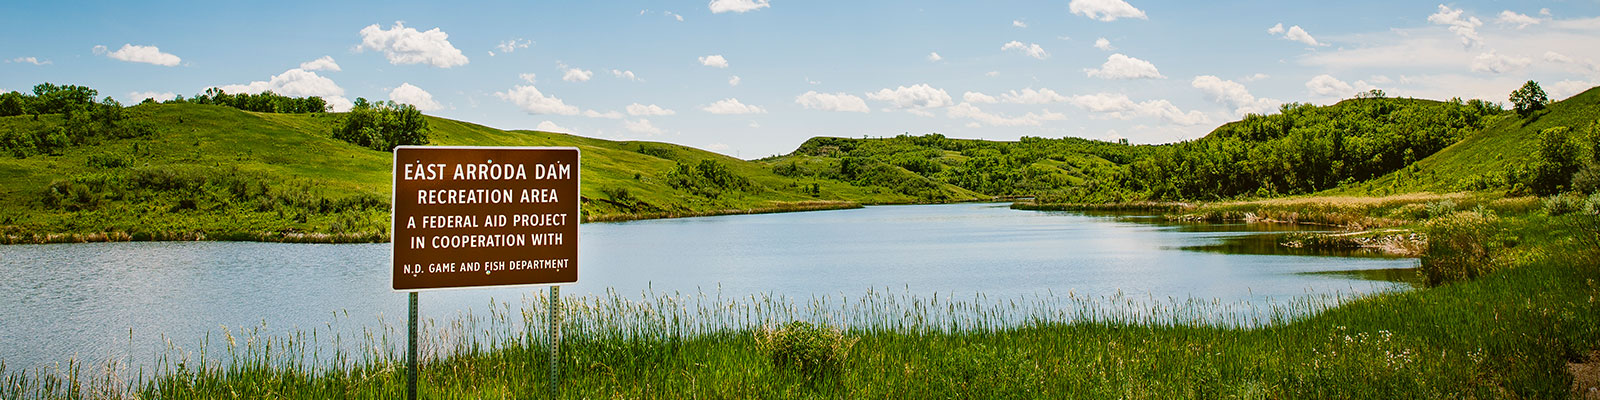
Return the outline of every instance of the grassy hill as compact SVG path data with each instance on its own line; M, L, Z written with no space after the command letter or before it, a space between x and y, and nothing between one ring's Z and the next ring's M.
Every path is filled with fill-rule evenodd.
M1520 177L1525 177L1537 157L1540 132L1548 128L1565 127L1577 132L1600 120L1600 86L1555 103L1529 116L1504 118L1491 123L1481 130L1444 149L1405 168L1368 181L1332 190L1328 194L1385 194L1419 192L1446 193L1460 191L1495 189L1514 189Z
M189 104L144 104L125 109L130 121L155 127L147 136L124 138L103 137L48 153L0 159L0 242L42 242L88 240L219 239L307 241L386 241L391 155L331 139L329 132L340 115L254 113L220 106ZM885 187L852 184L831 179L779 175L768 165L668 143L603 140L549 132L504 130L428 116L432 145L535 146L574 146L583 150L583 210L586 221L848 207L863 203L903 203L919 200ZM0 117L0 132L50 129L62 123L59 115ZM705 187L701 170L724 174L738 187ZM952 191L952 198L974 198L971 192Z

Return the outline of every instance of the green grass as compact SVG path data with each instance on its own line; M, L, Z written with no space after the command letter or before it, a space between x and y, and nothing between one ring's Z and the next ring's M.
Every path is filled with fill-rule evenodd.
M1517 176L1526 174L1538 155L1539 134L1542 130L1555 127L1567 127L1577 132L1600 119L1600 88L1593 88L1584 92L1551 104L1546 109L1523 118L1511 113L1489 124L1482 130L1404 169L1371 180L1326 191L1323 195L1382 195L1418 192L1445 193L1485 189L1508 190L1526 182L1516 182Z
M1505 254L1515 265L1479 279L1431 288L1359 297L1310 297L1264 309L1194 300L1145 301L1129 297L1085 298L1058 294L1021 300L923 298L876 291L856 298L818 298L805 302L765 296L726 301L706 294L606 295L563 299L562 398L882 398L1558 398L1567 396L1571 380L1564 363L1581 361L1600 341L1600 232L1592 215L1551 217L1536 212L1504 216L1522 244ZM101 393L108 398L392 398L404 392L401 336L391 328L365 336L362 354L307 355L308 334L271 339L241 332L236 340L214 342L205 361L194 348L166 360L164 369L137 381L116 381L94 366L32 371L4 370L0 398L65 398L77 390ZM532 296L520 305L492 308L488 317L424 325L422 395L431 398L527 398L545 394L544 297ZM832 372L810 373L775 363L761 332L796 319L838 328L853 345Z
M247 112L220 106L185 104L154 104L128 108L130 119L157 127L155 135L126 139L104 138L52 154L0 158L0 243L106 240L202 239L290 241L386 241L391 155L329 138L338 114L276 114ZM583 150L583 211L586 221L857 207L861 204L912 202L918 200L883 187L854 185L830 179L787 177L773 173L771 166L668 143L603 140L549 132L503 130L430 116L432 145L515 146L574 146ZM665 177L679 163L694 165L711 159L754 184L749 189L709 195L692 193L669 186ZM0 130L28 131L60 123L55 115L33 120L33 116L0 117ZM158 175L192 177L181 185L150 185L145 178ZM359 207L338 206L375 198L382 204Z

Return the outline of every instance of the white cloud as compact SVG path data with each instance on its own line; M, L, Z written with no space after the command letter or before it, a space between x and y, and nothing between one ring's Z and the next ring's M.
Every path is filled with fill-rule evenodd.
M729 67L728 61L721 55L711 55L707 56L704 56L697 58L702 65L719 68L725 68Z
M736 86L740 84L742 80L742 78L738 76L734 75L736 76L731 76L728 81L729 86Z
M1330 75L1326 74L1322 74L1315 77L1305 83L1305 86L1312 94L1324 96L1348 96L1354 94L1355 88L1349 84Z
M163 102L174 99L178 96L172 92L161 92L149 91L147 92L130 92L128 96L132 102L140 102L147 98L152 99L158 102Z
M593 72L590 70L584 70L577 68L566 68L562 79L565 81L574 82L585 82L589 80L593 77Z
M1269 78L1270 75L1263 73L1256 73L1249 76L1242 78L1243 81L1248 82L1260 80Z
M404 83L390 92L389 95L390 100L404 104L411 104L421 111L432 111L443 109L443 106L435 100L431 94L424 90L408 83Z
M53 63L48 60L41 60L35 57L18 57L5 61L8 63L26 63L36 65L49 65Z
M1039 45L1035 43L1031 43L1025 44L1019 41L1011 41L1004 44L1001 48L1002 51L1013 50L1017 50L1028 56L1038 59L1045 59L1050 55Z
M518 85L507 91L494 93L498 98L512 102L530 114L571 115L579 115L579 107L565 104L562 100L553 96L545 96L535 87L531 85Z
M1393 82L1393 79L1385 75L1374 75L1368 79L1368 82L1375 84L1388 84Z
M619 119L623 119L623 114L617 111L599 112L595 110L586 110L581 114L585 117L592 118Z
M1268 33L1277 36L1281 34L1282 39L1299 42L1313 46L1327 46L1328 44L1319 42L1302 28L1297 25L1285 29L1281 22L1268 29Z
M1013 90L1001 95L1002 102L1017 104L1043 104L1069 101L1067 98L1048 88L1036 90L1030 88L1026 88L1019 91Z
M1516 25L1516 29L1523 29L1531 25L1536 25L1542 22L1540 19L1518 13L1508 10L1504 10L1498 15L1497 22L1507 25Z
M759 9L770 7L769 0L712 0L709 4L709 8L714 14L717 13L731 12L742 13Z
M1188 126L1197 125L1209 122L1209 118L1199 111L1184 112L1166 100L1152 100L1141 102L1134 102L1124 94L1098 93L1099 94L1074 96L1069 99L1070 103L1085 110L1095 113L1105 118L1120 119L1125 120L1140 116L1158 118L1173 124Z
M1097 49L1106 51L1110 51L1116 49L1111 44L1107 38L1101 37L1096 40L1093 46Z
M1491 51L1479 54L1469 66L1471 70L1476 72L1501 73L1513 71L1524 67L1532 63L1532 59L1525 57L1520 57L1501 55L1491 50Z
M636 121L628 120L624 121L624 128L631 132L649 135L657 135L662 133L661 129L655 126L647 119L640 119Z
M747 126L753 129L757 129L761 127L759 123L755 121L751 121Z
M1013 26L1019 28L1027 28L1028 26L1026 23L1020 20L1013 20L1012 23Z
M625 108L629 115L636 116L657 116L676 115L675 111L658 106L654 104L646 105L634 103L629 105Z
M809 91L796 97L795 102L805 108L810 109L828 111L869 113L870 109L862 98L846 93L821 93L814 91Z
M327 97L342 96L345 91L329 78L323 77L311 71L295 68L273 76L268 81L254 81L247 84L237 84L217 86L224 92L236 94L243 93L256 94L266 91L271 91L277 94L294 97L317 96Z
M547 132L569 133L573 130L558 125L551 121L546 120L538 124L535 128L535 130Z
M765 109L759 106L745 105L735 98L728 98L713 103L700 109L713 114L723 115L742 114L759 114L766 113Z
M323 57L313 60L305 62L300 64L300 69L311 71L323 70L337 72L342 71L341 67L337 64L331 56L323 56Z
M963 97L964 102L970 103L989 104L998 103L999 101L996 97L978 92L969 92L964 92Z
M615 77L632 81L640 81L635 74L635 73L630 70L622 70L614 69L610 71Z
M520 79L530 84L536 83L536 73L522 73L518 75L519 79Z
M1556 63L1570 63L1574 61L1573 59L1563 54L1552 51L1547 51L1543 57L1545 61Z
M1440 4L1436 13L1429 16L1427 20L1431 23L1448 26L1449 31L1458 36L1464 46L1470 47L1481 43L1481 39L1476 29L1484 24L1478 17L1469 17L1463 18L1463 9L1452 9L1446 5Z
M1277 100L1266 98L1258 98L1251 94L1243 84L1228 80L1224 80L1215 76L1205 75L1198 76L1191 82L1192 86L1211 96L1214 101L1234 108L1234 113L1239 116L1252 113L1259 114L1265 114L1276 108L1281 103Z
M937 62L942 60L942 57L936 52L930 52L930 53L927 57L928 60L932 62Z
M1106 22L1114 21L1120 18L1126 18L1147 19L1146 14L1123 0L1072 0L1069 4L1069 10L1072 14L1081 15L1093 19Z
M951 107L946 110L947 116L951 118L968 118L980 123L995 126L1040 126L1045 121L1066 120L1066 115L1059 113L1051 112L1046 110L1039 114L1031 112L1019 117L1009 117L1002 115L988 113L969 103L964 102Z
M676 21L680 22L684 22L684 17L680 14L675 13L670 11L663 11L663 15L672 17L676 19Z
M446 68L468 64L468 58L448 41L448 34L436 28L424 32L411 28L404 27L402 22L397 21L390 30L381 29L378 24L369 25L359 31L363 42L357 47L357 51L374 50L383 52L390 63L395 65L406 64L427 64L440 68Z
M1098 69L1085 69L1086 74L1091 77L1097 77L1105 79L1131 79L1154 78L1164 78L1153 64L1149 62L1118 53L1109 56L1106 62Z
M157 46L143 46L126 44L118 50L108 52L108 47L101 45L94 46L92 50L96 54L103 54L110 58L122 61L131 62L145 63L163 66L175 66L181 63L181 59L173 54L161 52Z
M996 77L1000 75L1000 71L990 71L985 73L985 76L993 78L994 77Z
M901 86L891 90L886 88L879 91L867 94L868 98L874 100L888 102L899 108L907 109L916 108L935 108L953 104L952 99L945 90L934 88L926 84L917 84L909 87Z
M520 38L516 38L514 39L509 39L501 42L494 47L502 53L511 53L518 49L527 48L532 44L532 41ZM492 51L488 53L493 56L497 54Z
M1552 100L1562 100L1568 97L1581 93L1594 87L1600 84L1596 82L1576 80L1564 80L1543 86Z

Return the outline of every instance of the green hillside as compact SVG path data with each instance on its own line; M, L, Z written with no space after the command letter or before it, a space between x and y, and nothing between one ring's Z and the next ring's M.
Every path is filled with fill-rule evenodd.
M1384 194L1418 192L1446 193L1460 191L1495 189L1510 189L1521 192L1517 185L1524 184L1538 155L1539 133L1549 128L1565 127L1574 132L1580 132L1600 120L1600 86L1555 103L1527 117L1499 119L1473 134L1427 158L1418 161L1410 167L1364 182L1330 191L1331 194Z
M260 113L213 105L147 103L124 109L131 125L152 127L145 133L128 137L100 136L35 155L20 151L0 159L0 240L7 242L195 238L306 241L386 241L391 155L330 138L330 131L341 115L320 113L290 114ZM854 185L836 180L775 174L770 166L668 143L601 140L557 133L503 130L429 116L431 145L574 146L583 150L583 209L586 221L848 207L861 203L905 203L919 200L886 187ZM26 136L18 133L63 129L62 114L0 116L0 133L7 141ZM710 185L706 174L718 175L725 186ZM952 190L952 200L973 194Z

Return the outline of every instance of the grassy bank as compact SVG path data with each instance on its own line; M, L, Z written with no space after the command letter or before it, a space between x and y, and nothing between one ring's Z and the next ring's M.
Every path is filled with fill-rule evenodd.
M1566 363L1581 362L1600 343L1600 222L1590 215L1552 215L1536 210L1499 213L1497 227L1516 243L1495 248L1497 266L1484 275L1424 289L1354 298L1307 298L1278 307L1220 304L1200 300L1146 301L1118 297L1089 299L1059 294L1039 299L921 298L873 292L857 298L802 301L756 297L730 301L691 295L608 296L564 299L563 397L793 398L1562 398L1572 389ZM165 369L131 382L109 378L97 367L44 371L5 371L0 398L63 398L82 391L117 398L393 398L404 392L400 334L369 335L364 354L308 356L304 334L291 338L244 337L210 349L211 360L197 360L193 349L167 360ZM519 306L502 308L475 322L428 325L424 338L423 396L433 398L527 398L544 394L545 304L536 296Z

